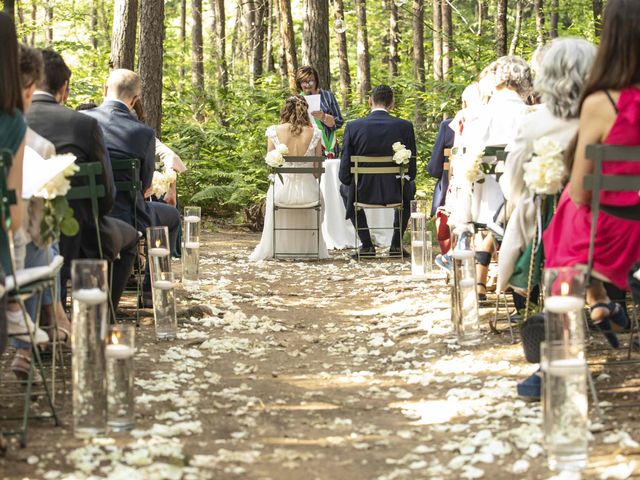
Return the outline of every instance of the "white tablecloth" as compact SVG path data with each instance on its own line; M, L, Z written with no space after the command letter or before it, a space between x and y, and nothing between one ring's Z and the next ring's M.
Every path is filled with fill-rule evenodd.
M351 221L345 219L346 211L339 189L340 185L338 175L340 159L327 159L325 163L325 172L321 180L321 189L324 199L324 216L322 226L323 235L328 249L354 248L355 230ZM386 228L391 228L393 225L394 213L393 209L365 209L368 225ZM373 242L379 246L390 246L393 230L383 230L372 228L370 230Z

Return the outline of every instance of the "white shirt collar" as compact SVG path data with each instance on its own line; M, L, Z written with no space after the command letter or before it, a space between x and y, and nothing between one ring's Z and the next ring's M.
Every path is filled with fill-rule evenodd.
M45 91L39 90L35 90L34 93L34 95L44 95L49 97L55 100L55 96L50 93Z
M388 113L388 110L384 108L381 107L371 108L371 113L372 113L376 111L383 111L387 113Z

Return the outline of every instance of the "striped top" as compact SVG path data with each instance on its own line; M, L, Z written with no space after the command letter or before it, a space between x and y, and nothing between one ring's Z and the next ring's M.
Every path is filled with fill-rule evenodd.
M344 121L336 98L332 92L328 90L319 89L320 99L320 107L322 111L333 116L335 120L335 124L333 127L329 127L323 124L324 132L327 137L333 132L341 128L344 123ZM337 149L336 156L337 158L339 149Z

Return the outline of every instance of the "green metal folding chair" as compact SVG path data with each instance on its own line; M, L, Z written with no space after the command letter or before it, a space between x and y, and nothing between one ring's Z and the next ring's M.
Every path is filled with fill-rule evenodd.
M62 264L62 257L57 257L48 267L39 267L17 270L15 264L14 253L11 230L10 206L16 204L16 195L14 190L9 190L7 183L8 172L12 162L11 151L3 150L0 153L0 262L6 274L5 285L9 301L17 302L26 317L27 313L24 303L26 299L37 296L38 300L37 304L39 313L44 288L53 288L55 284L55 277ZM3 420L21 420L20 429L5 432L4 435L17 435L21 446L25 448L27 441L28 423L30 418L53 418L55 425L60 425L51 391L55 386L55 381L50 388L47 381L41 357L35 341L35 333L25 321L26 333L30 338L32 357L24 392L12 395L11 389L2 389L2 396L12 396L19 395L23 396L22 415L17 417L13 416L3 417ZM50 411L50 415L30 415L31 403L36 371L40 378L44 394ZM39 317L33 320L37 329L39 324Z
M319 260L320 256L320 249L322 200L320 186L320 180L321 176L325 171L323 164L324 158L320 156L304 156L300 157L290 156L284 156L285 164L284 166L273 169L274 179L274 188L272 188L273 220L273 248L274 246L273 258L314 258ZM280 204L275 201L275 193L278 176L283 174L311 174L316 176L317 182L317 191L318 195L317 199L307 204L296 205L284 204ZM317 250L315 254L311 253L289 252L278 252L277 245L277 232L283 232L286 231L314 231L317 243ZM281 210L294 210L298 211L307 210L312 210L316 212L316 225L312 228L289 228L277 227L277 212ZM290 166L298 163L313 163L313 166Z
M355 250L358 262L361 258L358 246L359 241L358 232L367 229L359 227L358 222L358 211L366 209L392 209L398 212L399 218L398 227L368 226L368 230L374 228L380 230L397 230L400 238L400 251L398 255L389 254L389 257L396 257L401 259L401 264L404 260L404 253L402 233L403 210L405 165L395 163L392 156L351 156L350 161L352 166L350 170L354 179L355 197L354 201L355 217L355 241L354 239ZM399 202L388 204L374 204L364 203L359 200L358 185L361 179L361 175L391 175L398 176L400 180L400 195ZM381 258L377 256L368 256L363 258Z

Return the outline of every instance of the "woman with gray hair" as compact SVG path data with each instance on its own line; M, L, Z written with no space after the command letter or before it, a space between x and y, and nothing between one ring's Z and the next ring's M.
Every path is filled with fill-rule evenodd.
M586 40L573 38L558 38L553 41L545 53L535 80L535 90L541 97L542 105L527 114L522 121L515 139L508 147L508 154L504 173L499 183L509 206L513 210L506 227L498 261L498 291L503 291L509 286L513 287L516 308L523 309L527 294L535 298L535 285L529 285L528 262L525 269L515 266L525 250L531 243L537 227L537 209L534 199L535 195L526 188L524 180L524 165L530 161L534 154L534 142L539 139L553 140L564 151L574 137L579 125L579 104L587 76L596 54L596 47ZM540 391L540 378L537 372L517 386L518 395L529 398L538 398Z

